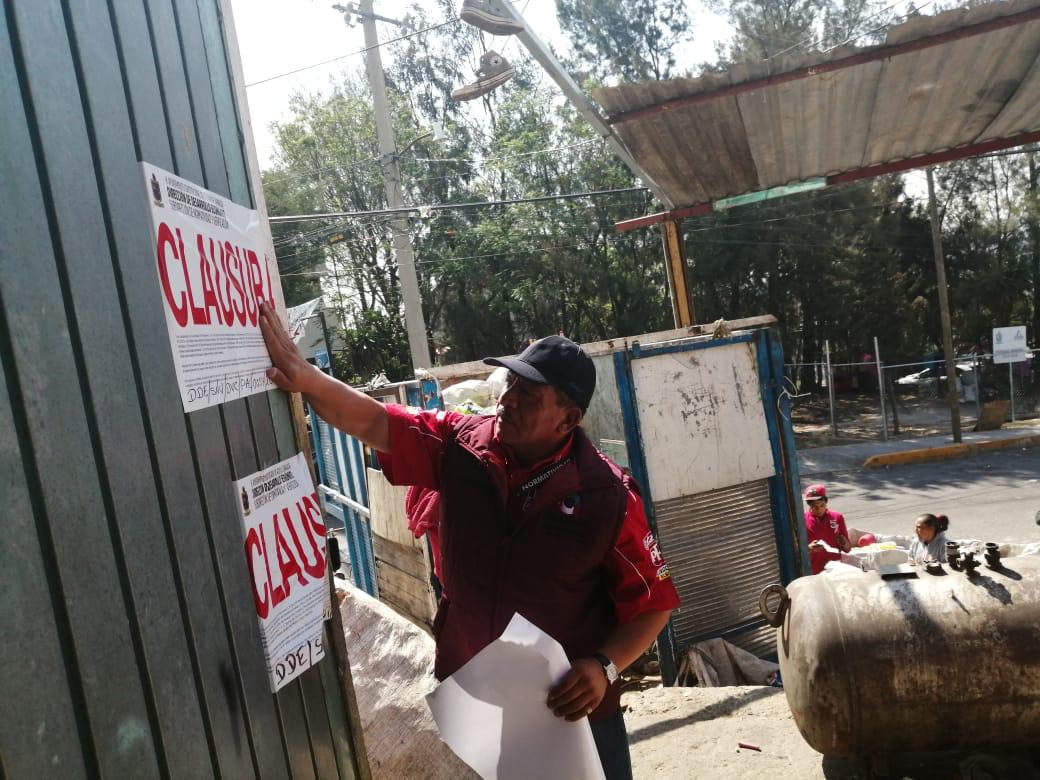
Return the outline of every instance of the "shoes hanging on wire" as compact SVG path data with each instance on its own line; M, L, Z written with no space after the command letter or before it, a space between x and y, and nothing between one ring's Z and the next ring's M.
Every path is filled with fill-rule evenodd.
M481 55L480 64L476 72L477 81L454 89L451 94L453 99L461 102L476 99L490 92L510 80L514 74L514 69L506 59L495 51L490 50Z
M460 14L460 18L470 24L493 35L511 35L523 31L524 27L502 12L493 0L464 0Z

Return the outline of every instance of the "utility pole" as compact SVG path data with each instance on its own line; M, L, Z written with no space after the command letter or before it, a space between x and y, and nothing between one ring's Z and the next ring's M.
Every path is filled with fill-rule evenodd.
M397 21L374 14L372 0L359 0L357 14L362 22L366 50L366 69L373 96L373 106L388 208L395 209L404 206L398 156L389 114L384 74L381 61L378 36L375 23L377 19L393 23ZM405 321L413 369L432 367L408 221L403 218L391 219L392 243L400 282L405 314ZM349 15L349 9L340 9Z
M962 440L959 400L956 383L956 369L952 338L952 332L944 258L939 221L934 188L933 170L930 165L926 170L929 201L929 211L938 290L942 335L947 381L947 400L950 410L953 441L959 444Z

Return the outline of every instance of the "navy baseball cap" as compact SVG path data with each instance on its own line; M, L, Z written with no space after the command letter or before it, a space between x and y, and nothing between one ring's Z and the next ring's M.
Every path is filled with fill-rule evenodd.
M489 365L505 367L523 378L537 383L550 385L564 392L584 413L588 409L596 384L596 369L591 359L580 346L566 337L553 335L536 341L530 345L516 358L485 358L483 362Z

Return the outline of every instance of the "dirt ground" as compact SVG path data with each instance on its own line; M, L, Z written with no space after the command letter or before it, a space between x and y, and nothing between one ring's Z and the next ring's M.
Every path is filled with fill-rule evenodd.
M799 449L846 444L880 439L882 428L879 396L862 393L854 394L849 393L836 396L835 417L838 430L837 436L832 434L830 426L830 407L825 393L795 399L792 411L792 424ZM899 420L898 433L895 432L892 397L886 398L890 438L915 438L950 433L949 410L943 398L900 395L895 410ZM1032 395L1016 400L1017 420L1034 419L1040 415L1040 399ZM971 430L976 420L976 404L972 403L960 403L961 423L964 430Z
M713 780L837 780L863 780L875 776L865 764L820 756L802 738L790 714L783 690L769 687L676 688L656 687L624 694L625 718L630 741L635 780L674 780L709 777ZM924 754L895 758L882 776L920 780L963 778L967 780L1030 780L1040 777L1040 772L1026 756L970 754ZM760 751L739 748L740 741L758 746Z
M715 780L734 780L740 778L796 778L807 780L826 777L822 769L822 757L804 742L791 718L783 691L777 688L757 687L695 688L659 688L625 694L623 700L636 780L656 780L709 777ZM761 748L761 752L738 748L738 742L751 743Z
M838 430L838 436L831 434L829 407L826 396L797 400L792 411L792 420L798 448L816 447L879 439L881 435L881 417L878 397L863 394L853 395L841 395L836 398L835 414ZM950 428L949 411L941 399L922 399L911 397L901 397L897 409L900 423L898 436L894 431L890 398L888 411L890 436L897 438L914 438L948 432ZM962 424L969 429L975 422L975 404L961 404Z

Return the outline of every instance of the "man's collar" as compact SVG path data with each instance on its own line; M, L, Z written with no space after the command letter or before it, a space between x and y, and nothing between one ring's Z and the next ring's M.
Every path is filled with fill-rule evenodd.
M523 482L531 475L546 469L571 454L574 445L575 435L573 431L568 435L559 448L544 458L529 466L524 466L518 463L510 448L499 440L496 429L492 444L501 457L508 475L510 488L514 488Z

